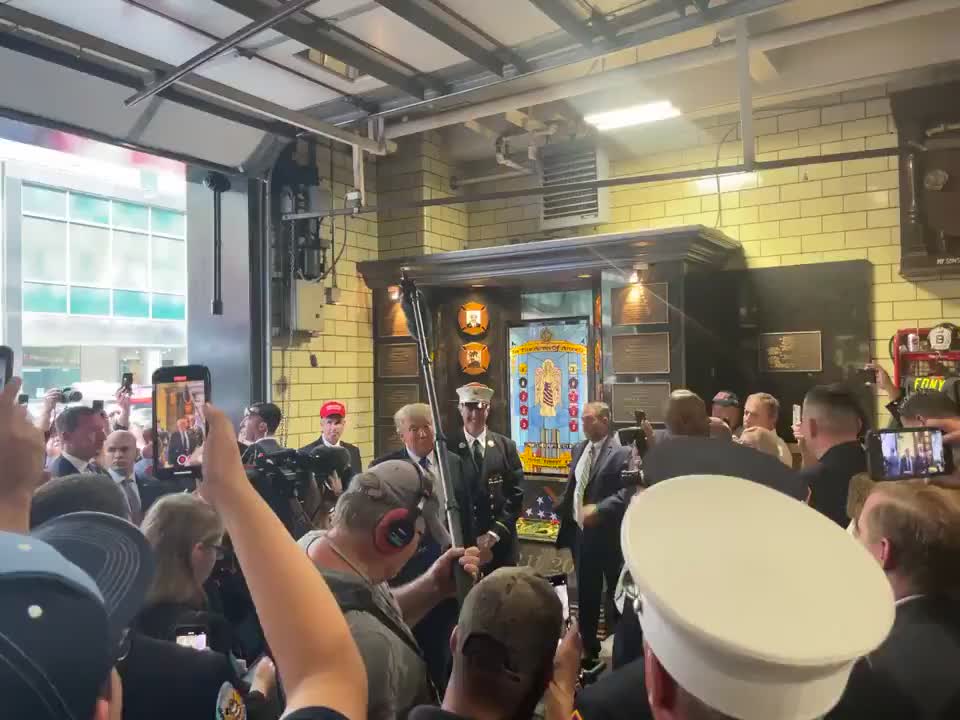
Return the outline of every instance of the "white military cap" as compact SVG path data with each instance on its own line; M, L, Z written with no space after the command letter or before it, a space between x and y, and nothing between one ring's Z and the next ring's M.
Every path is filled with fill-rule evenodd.
M742 720L809 720L826 714L840 699L856 659L874 650L888 635L894 619L894 601L890 585L876 561L839 526L799 501L757 483L729 476L689 475L659 483L637 495L626 512L620 533L625 561L643 601L640 616L644 638L659 661L682 688L713 709Z
M489 405L494 393L493 389L481 383L475 382L471 382L456 389L460 403L477 403L485 405Z

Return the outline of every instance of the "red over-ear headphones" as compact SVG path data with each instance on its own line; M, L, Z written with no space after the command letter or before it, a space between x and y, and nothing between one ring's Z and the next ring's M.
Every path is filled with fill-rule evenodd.
M404 549L416 539L417 530L416 525L422 514L425 503L429 495L424 485L422 472L419 467L415 466L417 470L420 483L416 505L405 508L397 508L387 511L379 520L374 529L374 544L379 553L386 554L394 554Z

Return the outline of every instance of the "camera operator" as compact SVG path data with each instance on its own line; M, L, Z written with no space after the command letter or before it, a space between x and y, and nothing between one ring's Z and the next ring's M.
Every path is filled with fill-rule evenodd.
M257 402L247 408L242 421L239 436L241 442L247 447L243 454L243 461L249 464L259 455L272 453L284 448L275 435L282 421L282 413L279 407L273 403L263 402Z

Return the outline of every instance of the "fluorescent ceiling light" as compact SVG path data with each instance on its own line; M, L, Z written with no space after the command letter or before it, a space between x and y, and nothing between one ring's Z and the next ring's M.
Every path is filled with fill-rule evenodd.
M584 118L587 123L593 125L599 130L604 131L635 125L654 122L679 116L681 112L668 101L658 101L656 102L633 106L616 110L589 115Z

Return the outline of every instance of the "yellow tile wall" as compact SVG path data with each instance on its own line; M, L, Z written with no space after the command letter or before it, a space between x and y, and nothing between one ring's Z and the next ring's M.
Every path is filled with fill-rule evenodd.
M754 268L809 264L812 283L816 280L816 263L857 259L869 259L873 270L872 354L889 367L886 342L897 328L956 320L960 310L960 280L944 279L915 283L900 278L898 159L892 157L829 163L677 182L666 182L611 188L611 222L549 234L538 232L539 199L524 198L468 204L468 248L556 237L660 228L690 224L718 227L742 244L747 265ZM884 87L868 91L856 91L821 107L778 113L757 112L756 123L758 160L781 159L896 146L897 137ZM721 165L742 161L735 116L694 123L683 120L607 138L612 176L713 168L719 151ZM531 186L532 179L522 178L496 184L496 189ZM473 187L478 193L495 189L490 184ZM526 221L509 220L520 212Z
M325 400L335 399L345 403L348 413L348 423L344 439L359 446L365 464L373 458L373 360L372 295L357 272L357 262L378 258L378 223L375 214L360 217L335 219L336 249L339 254L345 231L346 245L337 267L338 286L342 289L339 305L325 307L324 332L307 340L296 340L289 345L287 335L272 339L272 401L281 406L285 419L280 432L288 447L301 447L320 436L319 408ZM352 186L352 163L349 153L335 150L334 191L337 207L341 206L346 189ZM366 170L368 202L375 205L378 201L375 168L371 166ZM317 160L322 179L329 175L329 150L319 147ZM311 354L316 358L316 367L311 367ZM330 223L324 223L325 232L330 233Z

